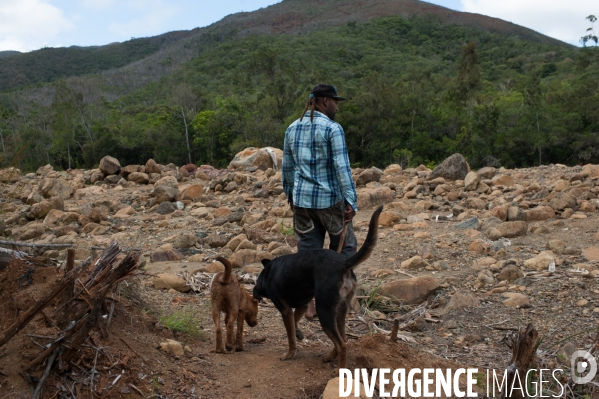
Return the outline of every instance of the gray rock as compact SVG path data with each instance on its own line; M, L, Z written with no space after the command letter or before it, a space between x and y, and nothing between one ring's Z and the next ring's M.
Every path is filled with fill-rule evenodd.
M492 167L484 167L477 171L477 174L483 179L492 179L495 175L497 171L496 168Z
M378 182L384 173L379 169L375 167L372 167L361 172L358 176L356 180L356 185L362 185L366 184L370 182Z
M105 156L100 160L99 169L106 175L113 175L119 173L121 166L119 162L116 158L109 156Z
M449 180L463 180L466 176L470 170L470 168L465 158L461 154L457 153L447 158L432 171L429 177L431 179L442 177Z
M159 214L164 215L173 213L176 209L175 208L171 202L163 202L153 211Z
M478 229L480 225L478 218L474 217L476 218L471 218L464 221L455 225L456 230L457 229L463 230L470 229Z

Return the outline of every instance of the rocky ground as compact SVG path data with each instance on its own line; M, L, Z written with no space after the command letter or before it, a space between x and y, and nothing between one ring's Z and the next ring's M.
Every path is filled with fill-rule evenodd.
M260 307L259 326L245 331L246 351L227 355L212 354L214 336L207 289L212 273L222 269L215 256L229 257L248 290L262 267L259 260L295 252L291 213L281 187L280 150L249 149L237 155L226 171L207 167L148 164L121 166L115 158L105 157L97 170L54 171L50 165L25 175L14 169L0 170L2 185L0 229L5 239L38 244L73 244L78 262L101 250L114 239L128 251L141 250L145 264L140 275L119 285L116 311L106 337L93 337L95 348L104 348L95 359L103 367L92 388L97 397L229 397L250 398L275 397L320 398L336 367L321 361L331 344L315 319L302 321L307 334L295 361L278 361L287 344L280 316L268 301ZM572 351L592 348L599 325L598 283L599 240L599 165L572 166L556 165L511 170L490 168L472 171L458 153L432 171L423 166L409 170L393 164L384 169L354 169L360 207L355 223L358 239L362 243L374 206L386 204L380 219L379 241L371 258L357 269L360 289L347 323L350 342L349 367L448 367L460 365L503 370L512 355L508 345L514 332L532 322L542 338L536 360L546 368L568 368ZM29 384L19 373L20 366L40 350L31 335L53 330L40 316L0 350L0 397L30 397ZM7 288L28 271L16 274L0 264L1 331L60 277L60 261L54 271L34 270L32 282L19 280L18 291ZM90 379L82 377L92 367L83 360L71 372L82 376L67 381L59 373L53 374L43 397L90 397ZM168 322L172 314L191 318L194 329L186 329ZM388 336L395 318L402 318L398 344L389 342ZM46 247L42 255L64 261L66 250Z

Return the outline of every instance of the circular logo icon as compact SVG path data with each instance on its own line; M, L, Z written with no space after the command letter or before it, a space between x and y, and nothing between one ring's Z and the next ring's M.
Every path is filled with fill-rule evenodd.
M588 351L578 350L573 353L571 357L571 374L573 382L577 384L585 384L591 381L595 376L597 372L597 363L595 359Z

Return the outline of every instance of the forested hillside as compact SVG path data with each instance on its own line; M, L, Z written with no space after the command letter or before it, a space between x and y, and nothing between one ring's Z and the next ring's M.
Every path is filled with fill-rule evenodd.
M57 167L92 167L107 153L120 159L123 164L139 164L152 157L162 163L208 163L224 167L235 153L246 146L282 146L285 127L300 114L312 86L319 82L332 82L349 101L342 104L337 119L345 129L352 163L365 166L399 162L404 165L435 164L459 150L475 168L487 165L513 167L559 162L570 164L599 161L599 114L597 110L599 87L599 55L596 47L578 49L520 28L509 31L507 23L486 27L454 18L453 23L435 12L422 16L361 17L362 23L350 20L340 26L318 27L279 35L255 25L252 32L241 29L253 13L227 17L216 27L201 32L201 43L191 36L174 44L185 48L185 57L169 56L170 47L132 64L100 74L72 77L25 90L6 92L1 99L0 132L3 165L13 164L29 170L50 162ZM297 0L286 0L280 4L299 8ZM270 7L256 12L262 18L274 9ZM590 21L581 21L581 35L590 25ZM330 0L317 3L327 5L349 1ZM421 1L397 1L414 6ZM233 20L238 22L239 30L231 29ZM0 62L0 76L6 72Z

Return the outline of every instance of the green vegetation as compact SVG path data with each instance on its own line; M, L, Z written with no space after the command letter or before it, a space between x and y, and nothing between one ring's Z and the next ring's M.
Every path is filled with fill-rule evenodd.
M202 333L198 326L197 313L194 309L190 307L176 312L170 315L160 317L159 322L172 332L178 332L186 334L192 338L197 338L201 337Z
M305 34L251 35L235 39L230 33L208 38L196 57L152 81L150 69L138 75L150 83L119 87L117 75L96 75L60 80L26 91L0 93L0 160L4 166L22 150L19 167L28 171L50 162L57 167L93 167L104 154L115 156L124 164L142 164L150 157L161 163L205 163L225 167L237 151L249 146L273 146L282 148L285 127L300 115L311 87L318 82L332 82L349 101L341 104L337 119L345 129L352 166L382 166L400 162L403 166L434 165L455 152L463 153L473 168L485 166L523 167L557 162L568 164L599 162L599 113L595 112L599 97L599 47L590 46L579 49L562 43L446 23L432 17L392 17L376 19L364 24L350 23ZM4 76L17 77L1 63L24 56L20 55L0 59L0 85ZM63 76L92 72L59 67ZM125 63L132 61L124 56L115 58ZM581 34L586 29L581 20ZM594 43L592 31L589 43Z

